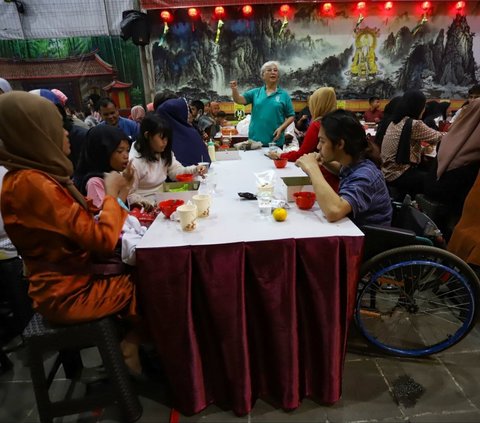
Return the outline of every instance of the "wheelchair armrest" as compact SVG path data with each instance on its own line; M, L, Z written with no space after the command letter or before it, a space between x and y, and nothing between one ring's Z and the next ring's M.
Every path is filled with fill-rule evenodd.
M398 247L417 244L416 235L414 231L393 227L389 227L377 225L364 225L361 229L365 236L365 240L364 261L384 251Z

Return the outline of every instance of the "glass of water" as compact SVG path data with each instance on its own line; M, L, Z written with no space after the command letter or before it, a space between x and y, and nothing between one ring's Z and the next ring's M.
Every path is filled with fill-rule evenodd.
M260 192L257 194L257 198L259 210L260 215L265 216L270 216L272 207L272 196L270 192Z

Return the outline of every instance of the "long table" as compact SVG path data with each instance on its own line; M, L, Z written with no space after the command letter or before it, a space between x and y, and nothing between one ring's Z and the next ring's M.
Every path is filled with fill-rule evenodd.
M274 169L273 162L263 156L264 150L240 152L241 160L214 162L210 170L218 180L217 190L213 198L210 218L198 219L198 228L192 232L182 232L178 223L158 216L137 247L138 297L172 390L174 407L187 415L197 413L212 403L241 415L247 414L260 397L287 411L298 407L305 396L329 405L340 399L343 366L348 328L353 314L358 274L363 248L363 233L348 219L329 224L316 204L312 210L301 211L293 203L285 222L275 222L271 216L261 218L256 202L241 199L236 192L256 192L254 172ZM286 168L274 170L280 176L305 175L292 162Z

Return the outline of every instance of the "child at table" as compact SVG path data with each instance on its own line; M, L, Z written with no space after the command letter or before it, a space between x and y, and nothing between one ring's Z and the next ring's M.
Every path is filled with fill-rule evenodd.
M154 196L168 177L173 180L180 174L195 174L204 175L207 170L205 166L199 165L183 166L175 157L172 151L172 131L170 126L164 119L153 113L148 113L141 123L139 136L133 146L130 156L134 170L134 175L132 187L128 196L128 200L129 204L138 203L145 205L151 205L155 200Z
M94 206L101 208L105 195L105 190L103 178L104 173L112 171L122 172L124 171L131 176L132 169L129 165L129 157L130 145L128 136L119 128L108 125L100 125L88 130L86 142L82 150L75 178L76 184L80 191L85 195L92 200ZM121 195L120 201L125 202L128 192L125 191Z

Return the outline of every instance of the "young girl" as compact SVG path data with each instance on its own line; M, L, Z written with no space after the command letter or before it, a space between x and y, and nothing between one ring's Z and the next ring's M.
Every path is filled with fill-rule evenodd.
M140 133L135 143L130 156L134 170L134 178L132 188L128 197L129 204L138 203L152 203L154 200L154 195L165 181L167 177L173 179L180 174L198 174L202 175L206 173L206 167L199 165L193 165L185 167L177 161L172 151L172 132L171 128L165 120L153 113L148 113L142 121L140 128Z
M103 178L105 172L116 171L121 172L125 171L128 176L132 171L129 165L129 154L130 146L127 135L119 128L108 125L99 125L89 130L87 134L87 138L80 157L78 168L76 172L75 181L80 191L85 195L90 198L96 207L101 208L105 195L105 190ZM122 192L120 198L123 203L126 199L128 192Z

